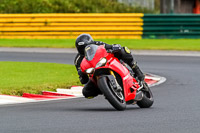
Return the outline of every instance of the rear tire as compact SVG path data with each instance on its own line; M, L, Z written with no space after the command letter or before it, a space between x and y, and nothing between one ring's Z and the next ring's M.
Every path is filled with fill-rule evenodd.
M106 76L103 76L99 78L97 84L100 89L105 96L106 98L113 107L117 110L121 111L126 109L126 104L123 93L121 92L116 92L109 83L110 82Z
M140 90L143 92L143 96L142 100L137 102L137 105L141 108L150 108L153 104L154 102L153 95L150 89L146 83L144 83L144 89Z

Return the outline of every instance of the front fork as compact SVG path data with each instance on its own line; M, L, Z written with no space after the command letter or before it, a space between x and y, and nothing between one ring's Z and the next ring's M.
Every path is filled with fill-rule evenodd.
M117 92L121 92L122 90L121 86L119 85L116 79L114 72L111 70L110 69L110 74L114 76L114 80L116 84L116 87L113 88L115 88Z
M111 70L109 70L110 75L107 75L108 78L111 84L117 93L118 92L122 92L122 88L118 83L116 79L116 77L113 71ZM101 77L99 76L95 77L97 78L97 80ZM105 74L105 76L106 76L106 75Z

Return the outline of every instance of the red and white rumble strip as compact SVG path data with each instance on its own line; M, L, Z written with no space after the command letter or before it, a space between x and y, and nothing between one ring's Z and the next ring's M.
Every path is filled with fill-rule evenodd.
M42 95L32 94L24 93L22 97L14 96L4 95L0 95L0 105L7 104L25 103L30 102L34 102L47 101L52 100L69 99L74 98L83 97L82 92L82 86L72 86L71 89L63 89L59 88L58 87L57 92L53 92L43 91ZM162 83L166 81L166 78L151 74L146 74L145 76L145 80L150 87L161 84Z

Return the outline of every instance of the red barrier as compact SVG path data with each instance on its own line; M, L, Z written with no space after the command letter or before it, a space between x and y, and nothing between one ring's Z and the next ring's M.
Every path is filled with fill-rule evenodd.
M53 92L43 91L42 94L43 95L56 96L65 96L74 97L74 95L67 94L63 94L55 92Z
M73 97L71 96L58 96L46 95L42 95L34 94L24 93L22 97L24 97L36 100L41 100L54 99L59 99Z

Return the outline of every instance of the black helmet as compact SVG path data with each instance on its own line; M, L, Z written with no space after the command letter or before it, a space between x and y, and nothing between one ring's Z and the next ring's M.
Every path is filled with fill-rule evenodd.
M89 43L94 41L90 34L82 34L78 36L75 43L77 49L79 53L79 54L84 55L84 50L85 48Z

